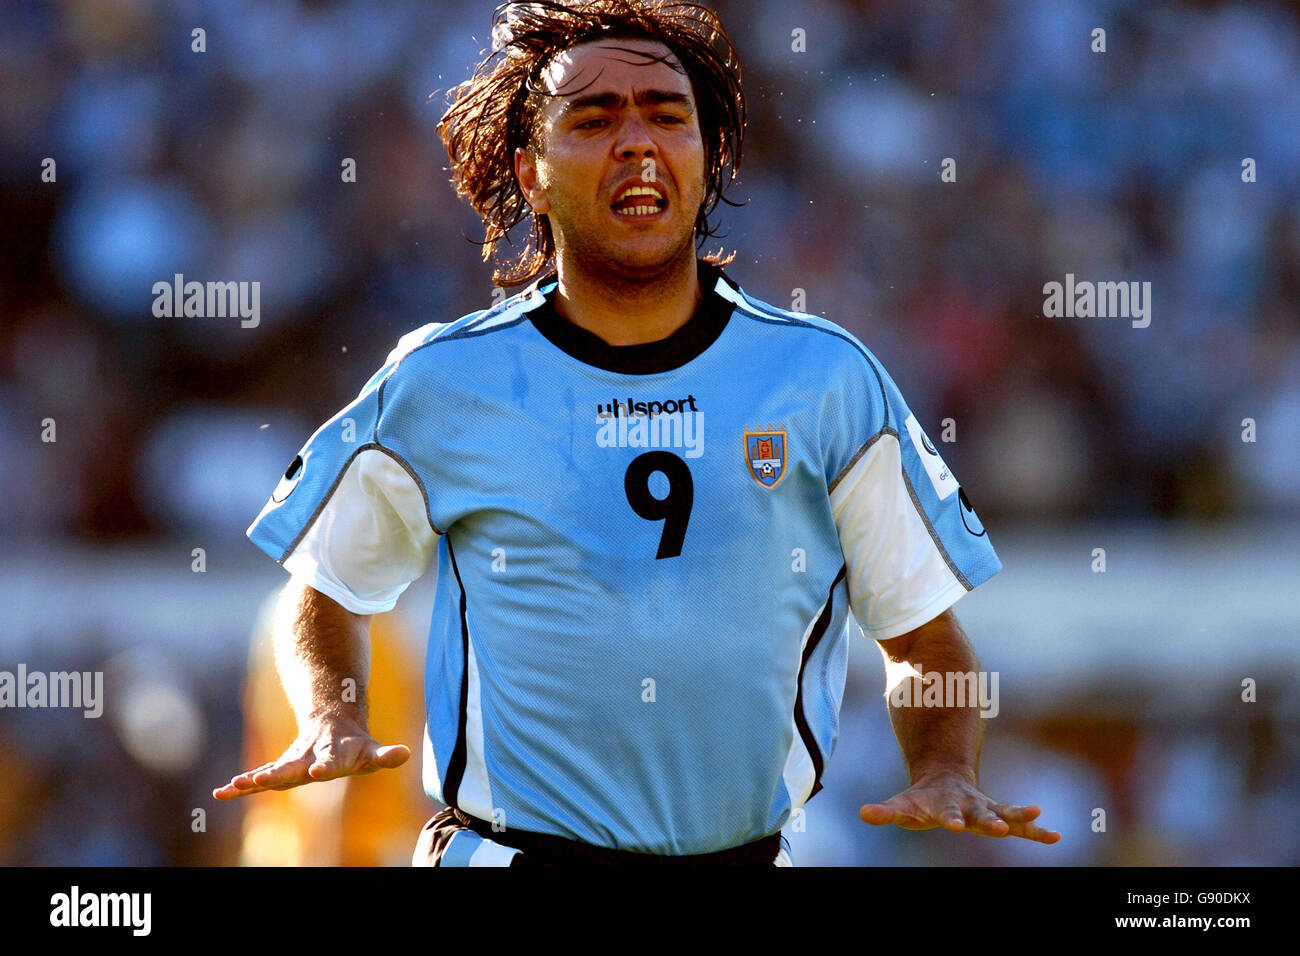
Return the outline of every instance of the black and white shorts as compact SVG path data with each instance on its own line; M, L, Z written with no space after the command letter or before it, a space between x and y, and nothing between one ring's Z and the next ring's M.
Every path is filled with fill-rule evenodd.
M614 850L543 834L493 829L491 824L469 816L454 808L448 807L434 815L423 827L412 858L413 866L457 867L464 866L553 866L716 867L793 866L788 842L779 832L749 844L712 854L673 857Z

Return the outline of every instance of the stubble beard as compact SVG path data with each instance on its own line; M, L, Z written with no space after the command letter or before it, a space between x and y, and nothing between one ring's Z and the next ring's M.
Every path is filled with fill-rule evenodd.
M641 292L656 285L669 286L694 267L696 258L695 245L696 236L695 221L693 217L691 223L661 256L646 262L633 263L620 256L616 242L599 239L599 230L592 228L565 228L562 233L556 232L557 260L563 259L566 268L577 271L590 281L607 287L614 295L624 290Z

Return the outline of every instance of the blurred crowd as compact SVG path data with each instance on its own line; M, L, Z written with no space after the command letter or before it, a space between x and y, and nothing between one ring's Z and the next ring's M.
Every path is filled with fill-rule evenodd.
M1003 0L975 5L913 0L717 0L742 61L750 117L740 178L718 211L734 279L762 300L830 317L860 336L887 367L931 435L988 522L1263 519L1300 513L1300 484L1292 480L1300 432L1300 22L1293 4L1150 0ZM448 89L467 77L487 45L494 0L66 0L0 4L0 539L6 547L175 541L234 548L306 436L360 389L404 332L491 305L491 271L479 257L480 222L454 193L436 127ZM12 862L227 862L241 858L237 835L226 829L203 850L148 823L183 818L219 780L152 768L104 726L31 712L0 724L0 775L15 783L0 800L0 859ZM1163 754L1190 769L1184 785L1220 801L1224 821L1242 792L1286 825L1270 862L1293 862L1300 835L1293 794L1300 754L1268 743L1276 732L1227 719ZM1150 798L1184 818L1182 859L1246 863L1271 845L1264 830L1237 844L1201 830L1172 783L1157 793L1132 789L1141 747L1087 753L1057 776L1062 797L1109 789L1122 806ZM191 759L233 770L240 758L240 668L190 673L190 705L211 729L191 742ZM1151 322L1044 316L1044 285L1066 279L1152 283ZM153 285L184 280L260 282L260 319L155 317ZM1065 751L1047 723L1023 722L1003 752L1009 778L1049 764L1026 740ZM848 833L811 828L827 861L876 862L843 849ZM1279 776L1260 784L1245 754L1278 754ZM972 862L1035 862L992 845L966 850ZM1078 863L1167 860L1152 845L1129 856L1071 856ZM179 704L153 695L140 706L168 729ZM79 772L116 783L121 800L100 803ZM863 768L899 768L890 737ZM901 833L897 860L931 860ZM1119 728L1159 751L1162 730ZM869 690L869 717L872 734L888 734ZM110 655L88 651L66 665L87 668ZM952 858L936 834L933 861Z

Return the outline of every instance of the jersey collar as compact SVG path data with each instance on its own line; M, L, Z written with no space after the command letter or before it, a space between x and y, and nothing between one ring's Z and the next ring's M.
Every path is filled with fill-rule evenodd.
M527 312L527 316L542 335L555 346L579 361L606 370L624 374L651 374L671 371L686 364L704 352L722 334L735 306L716 291L719 281L736 286L720 269L701 260L697 260L703 297L695 312L687 322L665 339L649 343L621 346L611 345L593 333L576 325L559 315L553 306L558 284L555 272L540 278L528 292L538 291L544 298L543 303Z

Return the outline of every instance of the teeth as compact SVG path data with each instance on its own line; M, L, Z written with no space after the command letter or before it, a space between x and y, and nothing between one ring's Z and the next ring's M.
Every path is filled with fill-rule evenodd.
M639 187L635 186L629 188L619 195L616 201L620 201L628 197L642 195L651 196L658 200L660 195L658 191L649 187Z
M662 198L659 190L646 186L632 186L622 191L615 200L615 206L631 197L644 196L653 198L654 204L648 207L644 205L638 205L630 209L614 210L620 214L625 215L648 215L658 211L658 204Z

